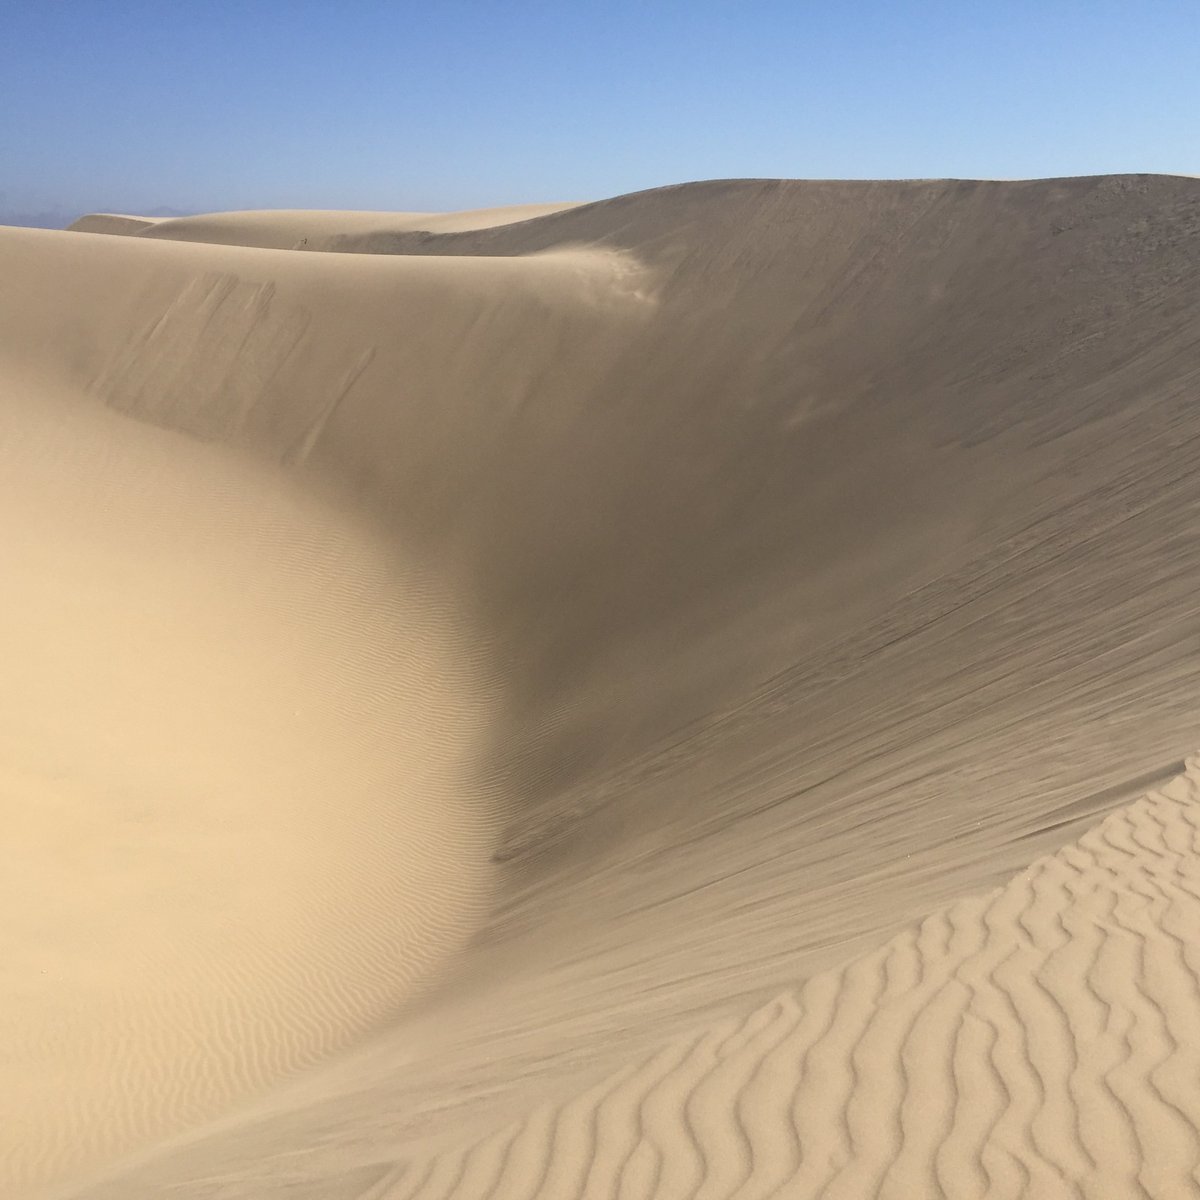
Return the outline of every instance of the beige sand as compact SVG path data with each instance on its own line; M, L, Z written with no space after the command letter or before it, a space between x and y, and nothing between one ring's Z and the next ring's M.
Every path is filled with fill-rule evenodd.
M192 240L73 232L0 231L7 535L16 546L10 641L20 694L3 711L15 861L55 903L18 929L11 1040L31 1048L0 1089L24 1124L3 1150L10 1191L94 1197L815 1196L1103 1195L1110 1166L1154 1196L1180 1195L1200 1091L1185 1050L1198 950L1183 937L1194 879L1185 783L1138 805L1199 742L1195 528L1200 191L1185 178L1116 177L1012 183L718 183L689 185L500 222L386 215L232 214ZM85 872L65 865L56 831L93 821L98 838ZM41 947L57 938L74 978L42 977ZM153 836L114 838L135 793ZM79 955L85 913L102 929L92 964ZM1136 995L1121 966L1131 954L1153 963ZM1096 1064L1071 1065L1081 1037L1097 1043Z

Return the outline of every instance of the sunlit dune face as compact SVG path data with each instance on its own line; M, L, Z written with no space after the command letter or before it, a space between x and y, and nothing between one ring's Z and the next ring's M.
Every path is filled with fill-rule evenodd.
M478 665L445 598L349 521L209 449L119 418L21 402L8 413L0 456L0 520L4 543L0 710L0 1019L7 1056L0 1066L0 1156L16 1158L18 1174L36 1178L45 1159L61 1169L193 1121L353 1038L402 1001L461 942L486 888L490 835L474 758L487 707Z

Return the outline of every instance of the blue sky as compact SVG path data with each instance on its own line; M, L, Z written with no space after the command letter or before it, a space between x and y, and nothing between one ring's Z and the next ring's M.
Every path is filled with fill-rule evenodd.
M0 0L0 217L73 215L97 208L131 211L274 207L441 209L541 200L597 198L667 183L714 177L1013 177L1129 171L1200 173L1200 0L793 0L789 3L640 0L533 2L329 0Z

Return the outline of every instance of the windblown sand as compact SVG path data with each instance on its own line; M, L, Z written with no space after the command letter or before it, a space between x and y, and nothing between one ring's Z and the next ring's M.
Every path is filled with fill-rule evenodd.
M0 229L0 526L4 539L0 711L0 1193L22 1199L593 1200L1200 1196L1200 764L1200 570L1193 543L1200 512L1200 181L1126 176L1024 182L712 182L573 204L451 214L234 213L161 220L98 213L61 232Z

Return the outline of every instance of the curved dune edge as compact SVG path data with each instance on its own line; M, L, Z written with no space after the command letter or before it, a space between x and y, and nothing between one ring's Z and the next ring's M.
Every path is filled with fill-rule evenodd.
M309 248L307 243L347 236L379 236L415 232L442 234L479 231L539 218L578 207L576 202L563 202L501 206L456 212L401 212L325 210L253 210L210 213L176 218L151 218L123 214L89 213L70 224L69 231L133 236L164 240L278 249Z
M360 1194L362 1200L560 1200L587 1197L877 1198L1080 1196L1182 1197L1200 1185L1200 940L1200 757L1193 756L1184 775L1113 814L1075 843L1039 860L1005 886L933 914L874 951L755 1010L683 1036L561 1105L545 1106L466 1150L402 1163Z
M493 881L494 795L477 768L495 697L471 630L437 580L346 514L298 490L284 475L60 394L46 382L9 373L0 403L0 541L5 546L0 705L0 909L0 1195L17 1196L194 1126L333 1054L385 1023L456 954L486 913Z

